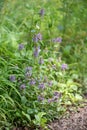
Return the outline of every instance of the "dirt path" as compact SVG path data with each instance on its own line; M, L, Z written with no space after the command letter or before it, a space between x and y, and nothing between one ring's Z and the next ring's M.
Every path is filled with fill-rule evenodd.
M48 125L48 128L51 130L87 130L87 104L82 108L80 108L76 111L78 112L70 112L70 116L68 117L63 118L65 117L61 118L63 119L53 121L53 122Z

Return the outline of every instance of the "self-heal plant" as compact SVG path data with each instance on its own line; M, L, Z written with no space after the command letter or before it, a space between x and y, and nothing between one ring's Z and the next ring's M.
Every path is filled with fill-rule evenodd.
M13 82L16 80L16 77L13 75L10 75L9 79L12 83Z
M60 95L62 94L56 91L54 92L53 101L58 101L59 97L60 99L62 95Z
M42 34L40 33L39 32L36 36L38 39L39 40L41 41L42 39Z
M32 71L32 67L30 66L29 66L25 68L25 71L28 72Z
M31 85L35 85L36 83L35 79L31 79L29 83Z
M53 101L53 99L49 98L48 101L48 103L52 103Z
M21 84L20 87L21 90L23 90L27 87L26 86L25 84Z
M33 37L33 41L37 43L37 42L42 41L42 35L43 34L39 33L37 34Z
M60 101L59 100L60 97L61 99L61 93L60 93L56 91L52 94L54 95L46 101L49 103L52 103Z
M55 91L54 94L54 96L59 96L61 94L59 92Z
M44 16L45 12L44 8L43 10L42 8L39 13L39 14L41 17Z
M32 72L26 72L25 74L26 78L28 78L32 76Z
M40 52L40 46L36 47L34 49L34 57L38 57Z
M44 88L45 90L45 84L43 83L39 83L38 88L43 90Z
M40 95L37 97L38 101L43 101L44 100L44 96Z
M68 69L68 65L64 63L64 64L61 65L61 69L64 70Z
M56 37L58 38L55 38L51 41L61 43L62 42L62 38L60 37Z
M22 44L19 44L18 48L20 51L24 49L24 44L20 43Z

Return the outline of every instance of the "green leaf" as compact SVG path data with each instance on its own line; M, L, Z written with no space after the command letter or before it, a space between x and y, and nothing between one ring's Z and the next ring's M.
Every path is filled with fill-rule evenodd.
M30 122L31 120L30 115L25 113L26 112L22 111L22 115L26 117Z
M39 112L36 116L35 114L35 118L38 120L39 120L45 115L47 114L44 112Z
M75 95L76 100L82 101L80 100L82 100L82 96L81 96L78 94Z
M45 122L46 122L46 118L43 118L44 114L45 115L47 114L44 112L40 112L36 115L35 116L35 120L33 120L33 121L35 125L37 125L41 126L39 125L44 126Z
M24 104L25 105L27 101L26 97L24 96L22 96L21 99L22 104Z
M75 85L70 85L70 88L73 90L77 91L78 87Z

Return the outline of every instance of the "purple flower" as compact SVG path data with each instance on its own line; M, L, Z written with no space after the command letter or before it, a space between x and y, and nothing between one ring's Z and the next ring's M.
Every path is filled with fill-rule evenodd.
M40 89L45 89L45 84L44 83L40 83L38 87Z
M18 49L21 50L24 48L24 44L19 44L19 45Z
M40 52L40 45L39 47L35 47L34 54L35 57L38 57Z
M48 99L48 103L52 103L53 101L53 99Z
M9 78L11 82L14 82L16 79L14 75L11 75Z
M26 67L26 72L31 71L32 71L32 67L30 66L28 67Z
M24 75L28 78L31 77L32 73L33 72L28 72Z
M53 101L57 101L61 96L61 93L60 93L56 91L55 93L54 91L54 94Z
M44 61L41 57L39 60L39 64L44 64Z
M36 83L35 79L30 79L32 80L28 83L31 85L35 85Z
M58 101L58 97L56 96L55 95L52 99L53 102L57 102Z
M44 9L41 9L39 13L41 15L39 16L44 16L45 12Z
M48 83L48 87L49 85L51 87L53 84L52 80L51 82L50 80Z
M61 67L62 70L66 70L68 67L68 65L66 64L62 64Z
M27 79L28 78L31 77L32 73L32 67L28 66L30 67L26 67L25 71L26 71L25 75Z
M43 101L44 99L45 98L41 95L38 96L38 101Z
M20 90L21 88L22 90L26 88L25 84L23 84L20 86Z
M42 36L41 33L38 33L38 34L34 36L33 41L37 43L37 42L42 40Z
M57 92L54 92L54 96L59 96L59 92L55 91Z
M61 43L62 42L62 38L60 37L53 39L53 42L56 42Z
M35 35L33 38L33 41L37 43L38 41L38 39Z
M37 36L38 40L42 40L42 36L41 33L39 33L35 36Z

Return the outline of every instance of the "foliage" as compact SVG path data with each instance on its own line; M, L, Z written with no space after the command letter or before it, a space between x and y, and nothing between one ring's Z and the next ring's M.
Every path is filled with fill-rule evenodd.
M73 1L69 1L65 1L67 2L54 0L54 2L51 0L34 1L34 0L19 1L15 0L11 1L12 0L6 0L1 8L0 33L1 31L0 38L0 76L1 74L0 81L0 128L3 129L9 130L15 126L26 126L34 128L34 126L38 127L42 127L46 128L46 123L52 119L61 117L66 110L67 110L67 106L74 105L76 106L82 99L82 90L86 89L81 87L86 85L86 75L85 71L87 66L85 62L86 60L87 47L86 44L86 37L84 40L82 34L79 40L76 32L79 30L78 35L82 33L81 25L83 29L82 23L80 20L80 15L78 19L80 27L77 27L77 23L75 19L79 14L76 12L86 5L81 1L78 5L77 9ZM84 14L83 19L85 19L86 9L84 9ZM72 20L69 23L69 18ZM86 31L83 31L85 36ZM76 5L79 1L77 0ZM83 57L82 59L79 57Z
M84 92L85 94L87 91L86 79L87 75L87 68L86 64L87 64L86 60L87 54L87 36L86 21L87 19L86 14L87 10L86 8L87 4L85 0L84 1L80 0L72 1L74 0L70 1L66 0L65 3L63 0L63 9L62 7L63 13L64 15L62 24L64 28L63 32L64 42L62 49L62 55L64 60L68 63L78 63L74 66L74 70L76 70L78 75L79 75L78 82L80 82L82 85L83 86L82 89Z

